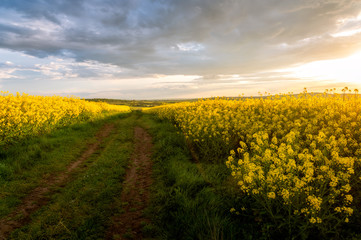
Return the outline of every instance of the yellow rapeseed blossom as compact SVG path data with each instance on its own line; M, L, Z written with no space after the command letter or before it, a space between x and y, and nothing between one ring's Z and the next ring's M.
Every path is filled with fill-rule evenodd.
M48 132L57 127L64 126L78 122L91 120L102 116L105 112L110 113L127 112L131 110L128 106L121 106L111 105L101 102L91 102L72 97L61 97L55 96L51 97L35 96L31 96L26 94L22 94L13 95L3 91L1 91L0 100L0 145L3 145L24 137L34 135L45 132Z
M273 199L275 199L276 196L274 192L268 192L267 194L268 198Z
M219 162L224 161L238 184L241 192L252 196L260 201L268 201L276 204L281 203L290 208L291 212L304 217L308 223L327 224L327 217L337 216L342 221L353 213L353 191L355 184L360 181L361 137L361 97L354 95L341 96L337 94L319 95L311 96L306 93L297 96L281 95L272 96L267 98L243 98L230 100L222 98L206 99L193 102L186 102L156 107L146 110L157 114L160 118L170 120L182 131L188 142L196 149L202 161ZM229 158L224 158L224 154L229 154ZM281 201L269 201L277 198Z

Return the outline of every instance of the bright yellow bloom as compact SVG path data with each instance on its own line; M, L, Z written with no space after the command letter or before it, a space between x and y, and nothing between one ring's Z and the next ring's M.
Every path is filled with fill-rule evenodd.
M25 137L48 132L55 128L85 121L93 120L103 116L107 112L108 114L122 112L127 112L131 110L128 106L119 106L111 105L101 102L91 102L72 97L61 97L55 96L51 97L33 96L25 94L9 95L5 95L4 91L2 97L0 94L0 145L3 145Z
M316 218L312 217L309 219L310 223L314 223L313 224L317 222Z
M268 198L273 199L275 199L276 196L274 192L268 192L267 194Z
M169 120L176 124L186 137L187 141L197 149L200 157L205 161L214 162L225 162L242 193L264 201L278 198L282 201L271 201L275 204L279 202L292 208L291 211L306 218L309 222L322 224L327 221L329 215L336 215L340 221L353 214L353 190L355 180L361 179L361 172L354 170L360 167L361 145L360 139L361 133L361 98L357 96L321 95L313 96L306 94L295 97L286 95L278 95L265 98L244 98L231 100L219 98L167 105L149 109L161 118ZM227 153L231 153L228 158L219 158Z

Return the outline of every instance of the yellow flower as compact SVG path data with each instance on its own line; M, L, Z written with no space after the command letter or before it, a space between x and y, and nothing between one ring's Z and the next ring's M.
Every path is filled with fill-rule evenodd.
M312 217L308 220L311 221L309 222L313 224L317 222L316 218Z
M257 189L253 189L252 192L252 194L259 194L259 190Z
M267 194L268 198L273 199L275 199L276 195L274 192L268 192Z
M289 191L287 189L283 189L281 193L282 196L285 202L286 200L288 203L289 197Z
M352 195L348 194L349 195L345 195L346 202L349 204L352 203L353 199Z

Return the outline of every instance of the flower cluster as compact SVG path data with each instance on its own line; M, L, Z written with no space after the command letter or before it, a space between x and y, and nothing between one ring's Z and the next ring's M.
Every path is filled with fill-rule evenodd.
M181 103L157 107L148 111L156 113L159 117L173 121L182 131L188 140L199 152L204 161L218 162L220 157L230 152L226 164L242 192L253 197L264 206L271 206L273 201L289 211L296 219L303 219L312 225L330 223L334 218L347 223L354 210L352 189L360 180L361 138L361 98L357 95L322 94L313 96L306 93L297 96L285 95L278 95L265 98L217 99L202 100L190 103Z
M51 97L33 96L22 94L13 95L2 91L2 95L0 97L0 145L6 144L20 138L50 131L50 130L60 126L64 126L78 122L83 121L91 120L101 116L106 112L126 112L131 110L128 106L117 106L99 102L101 103L90 102L72 97L61 97L55 96Z

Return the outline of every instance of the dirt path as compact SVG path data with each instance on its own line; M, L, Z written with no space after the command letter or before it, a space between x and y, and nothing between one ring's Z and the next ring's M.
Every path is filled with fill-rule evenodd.
M124 206L124 212L123 213L112 218L112 226L107 230L106 239L142 239L142 223L149 222L143 215L143 211L146 207L149 199L149 188L152 183L152 163L150 158L152 146L152 140L150 135L141 127L135 127L134 134L135 141L134 152L130 161L130 167L127 171L124 183L124 187L121 196L121 201Z
M64 186L68 182L69 178L74 171L97 150L102 142L110 133L114 128L114 124L106 124L100 129L96 135L96 142L88 145L86 149L78 159L70 164L65 171L58 174L42 180L40 185L36 188L31 191L25 198L23 198L22 202L14 211L4 218L0 220L0 239L6 239L12 231L24 225L30 221L30 215L41 207L45 205L49 200L49 194L51 194L51 189L58 186Z

